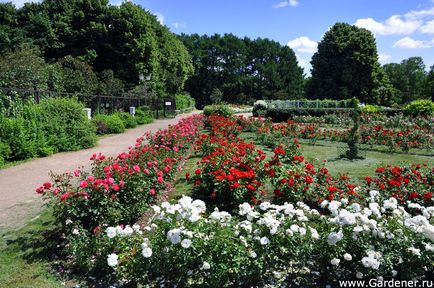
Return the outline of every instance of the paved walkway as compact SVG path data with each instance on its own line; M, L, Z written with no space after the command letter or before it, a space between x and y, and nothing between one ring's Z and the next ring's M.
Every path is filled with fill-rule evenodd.
M68 171L72 171L84 165L84 169L89 168L91 163L89 159L92 154L100 152L107 156L114 156L123 151L127 151L129 146L134 144L136 139L141 136L147 131L155 132L166 127L171 124L176 124L180 119L190 114L182 114L173 119L169 119L157 120L150 124L143 125L136 128L127 130L125 133L107 136L99 140L97 146L89 149L72 152L68 152L58 153L48 157L35 159L25 163L5 169L0 170L0 233L12 229L18 228L40 213L43 203L41 198L34 190L44 182L50 180L50 171L58 174Z

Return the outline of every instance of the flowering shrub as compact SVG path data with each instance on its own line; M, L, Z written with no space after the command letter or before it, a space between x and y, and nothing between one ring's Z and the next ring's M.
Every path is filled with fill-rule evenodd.
M246 143L235 136L243 129L234 118L228 118L216 115L212 115L207 119L211 126L211 131L210 135L202 135L196 143L196 150L203 154L202 158L198 164L195 174L191 179L194 183L193 195L198 198L203 200L209 204L216 205L222 209L227 210L231 210L239 204L246 201L250 201L256 204L260 196L260 188L262 184L263 174L263 164L266 157L263 151L255 148L253 144Z
M434 168L427 168L426 165L414 164L409 167L404 166L402 167L395 166L379 167L376 170L377 177L365 177L366 186L368 190L377 190L381 192L380 197L386 198L393 197L403 202L408 200L412 202L426 206L433 205L434 181Z
M61 175L53 175L53 183L47 182L36 191L50 199L58 222L64 224L64 229L69 233L69 228L65 225L66 221L71 221L80 227L92 231L98 231L101 224L129 223L141 216L153 199L165 189L165 183L172 178L179 161L194 142L196 136L202 124L202 116L193 116L181 120L177 125L171 126L165 130L161 130L153 135L149 134L138 139L133 147L130 147L127 153L122 153L113 158L107 158L102 154L92 156L93 163L91 172L86 172L79 170Z
M388 147L390 151L402 151L407 152L413 148L424 149L431 150L434 146L434 139L431 128L427 127L421 127L413 123L412 126L404 126L399 129L388 129L381 125L371 126L373 125L362 125L360 129L361 138L359 143L370 145L383 145ZM266 145L274 144L279 138L281 143L283 137L290 137L295 138L308 139L314 142L318 140L324 140L342 142L348 142L351 129L339 128L321 128L319 124L315 123L298 123L288 119L287 123L274 124L264 121L262 126L258 127L257 132L257 139Z
M283 284L310 286L336 283L338 279L368 279L372 277L411 279L418 277L429 279L433 276L434 232L433 220L434 207L419 207L410 214L394 198L379 202L374 196L366 209L357 204L348 204L347 200L322 202L323 211L312 209L303 203L276 205L265 202L255 208L247 203L240 204L237 213L230 214L216 210L207 215L205 203L184 196L175 204L164 203L160 206L154 206L155 214L147 227L109 227L98 236L105 249L96 258L96 262L105 263L105 268L111 270L110 280L124 284L195 286L206 285L212 287L267 285L279 286Z

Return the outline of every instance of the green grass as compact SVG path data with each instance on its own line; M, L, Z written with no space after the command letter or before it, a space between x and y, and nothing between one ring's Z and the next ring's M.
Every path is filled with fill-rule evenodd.
M374 147L375 151L367 150L362 150L361 155L366 158L362 160L355 160L339 159L339 155L347 149L346 143L325 141L317 141L317 145L313 145L307 140L300 140L301 148L301 154L309 161L319 165L324 165L334 177L341 174L345 174L354 179L364 179L365 176L373 176L377 167L388 165L396 165L398 166L414 164L426 164L430 167L434 167L434 156L428 156L427 152L433 152L420 149L412 149L409 154L403 153L389 153L384 150L384 147ZM243 133L239 136L246 141L251 142L256 140L255 133L250 132ZM256 147L263 150L269 156L273 154L271 149L264 146L256 142ZM327 162L323 163L324 159Z
M187 160L182 169L178 172L177 171L176 180L174 186L173 192L169 195L169 199L177 199L181 197L183 195L190 195L193 188L193 184L191 181L187 181L185 177L185 173L190 173L191 176L193 176L197 167L196 166L196 162L200 160L202 158L193 154L192 154L188 160Z
M0 287L33 287L38 288L65 287L62 282L54 273L50 273L50 266L54 263L52 257L56 249L55 241L48 240L50 231L54 228L52 215L50 209L45 209L39 217L30 222L24 227L18 230L8 232L0 236Z

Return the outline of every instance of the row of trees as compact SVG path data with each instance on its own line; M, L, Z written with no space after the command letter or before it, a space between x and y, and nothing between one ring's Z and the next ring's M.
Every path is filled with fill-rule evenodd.
M121 5L115 6L109 5L109 0L45 0L39 3L26 3L22 8L16 9L12 3L0 3L0 53L17 49L17 47L37 47L41 52L46 62L52 63L69 56L93 67L94 71L106 77L112 77L120 80L127 89L131 89L140 83L140 75L149 80L145 84L159 95L174 94L183 90L184 83L193 71L190 55L182 43L167 27L162 25L157 21L156 17L130 1L123 1Z
M419 99L430 99L434 100L434 65L430 67L430 69L427 73L426 67L421 57L411 57L404 60L400 63L393 63L385 64L383 68L395 90L395 98L397 103L404 103Z
M0 77L0 85L27 88L37 87L70 92L93 93L118 95L145 82L148 88L160 96L179 93L185 89L193 96L200 107L209 103L221 101L240 103L250 103L257 99L288 99L311 98L345 99L355 97L363 102L382 105L401 104L417 99L434 97L434 66L427 74L421 57L412 57L399 64L380 65L374 36L368 30L344 23L337 23L326 32L312 59L312 77L305 79L292 48L268 39L240 38L231 34L217 35L175 35L157 21L156 17L130 1L125 1L119 6L110 6L108 0L44 0L39 3L26 3L20 10L10 3L0 3L0 47L2 71L9 71Z
M222 100L234 103L250 103L257 99L295 99L303 97L303 70L298 66L296 57L292 49L269 39L260 39L240 38L230 34L221 35L217 34L210 36L205 35L201 36L197 34L189 35L182 34L179 38L183 41L192 57L195 73L187 80L185 88L196 100L199 106Z

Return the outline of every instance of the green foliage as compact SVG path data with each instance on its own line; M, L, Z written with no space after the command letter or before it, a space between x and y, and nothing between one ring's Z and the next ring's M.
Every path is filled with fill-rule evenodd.
M81 61L69 55L60 60L59 63L62 67L64 72L64 91L71 93L80 93L93 94L97 91L98 85L98 79L91 66L86 63Z
M379 107L376 105L368 105L370 104L363 106L363 112L366 113L370 114L377 113L380 111Z
M77 150L94 146L96 142L95 132L93 126L87 118L83 111L84 106L73 99L55 98L42 100L40 104L26 104L18 116L13 118L0 117L0 141L2 145L1 157L7 161L20 160L38 156L47 156L55 152Z
M179 93L175 95L176 108L178 109L178 110L190 108L194 108L196 103L195 104L195 99L193 98L188 94L181 94Z
M261 116L265 116L268 108L268 106L266 102L262 100L259 100L254 103L254 104L252 112L254 117Z
M360 101L368 103L380 103L381 99L373 98L380 95L374 91L388 84L384 82L381 69L378 63L378 58L375 39L371 32L365 29L354 26L344 23L336 23L332 28L327 31L318 46L318 51L312 56L312 77L306 91L306 97L313 98L347 99L353 97L357 97Z
M427 91L428 80L428 76L425 70L425 65L421 57L411 57L404 60L400 63L393 63L385 64L383 68L397 94L395 103L402 104L407 103L413 100L430 97L429 91Z
M197 34L189 35L182 34L180 38L192 56L195 71L193 76L188 79L185 88L196 100L198 107L201 108L208 104L215 103L222 101L241 104L252 103L257 99L292 99L301 97L303 93L303 70L299 67L294 53L289 47L268 39L260 39L239 38L232 34L216 35L209 36L205 35L201 36ZM219 89L223 94L222 99L209 99L214 89Z
M118 113L117 113L109 115L101 114L96 115L92 118L92 122L95 124L97 133L98 134L121 133L125 131L125 127L124 122Z
M211 102L215 104L220 104L222 101L223 97L223 93L218 88L214 88L211 93L210 98Z
M118 112L117 114L121 120L122 120L125 127L126 128L132 128L136 127L138 123L137 122L135 117L134 117L130 114L126 112Z
M214 114L227 117L230 116L232 116L234 113L233 109L230 106L222 104L215 104L213 105L208 105L204 107L203 111L204 115L209 116L213 114Z
M136 111L135 118L137 122L139 125L151 123L153 122L153 118L149 110L142 110L141 108L137 108Z
M415 100L405 106L404 111L405 114L415 116L423 115L428 116L434 114L434 102L430 100Z
M100 92L117 93L124 87L131 88L139 84L139 75L151 75L151 79L147 83L149 88L159 95L174 94L183 90L184 83L193 72L191 57L181 42L167 27L160 24L155 16L140 6L128 1L122 1L122 5L110 5L108 0L81 1L83 0L65 1L45 0L38 3L32 3L17 9L9 3L0 4L0 51L15 49L28 43L39 48L43 52L46 62L51 62L69 57L66 74L66 92L95 92L98 88ZM95 72L101 73L101 85L97 84L95 75L91 73L86 65L91 65ZM107 79L103 73L108 70L112 70L114 77Z

